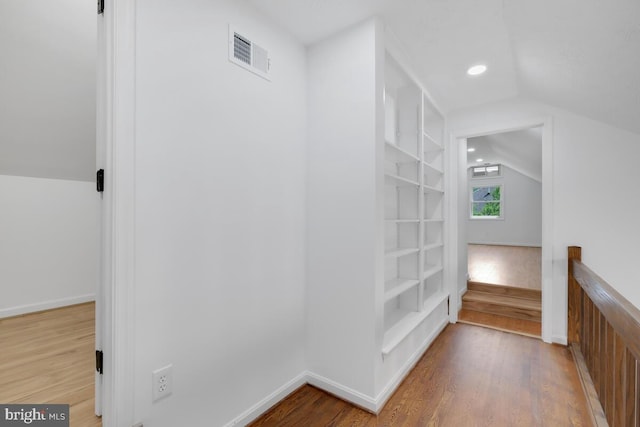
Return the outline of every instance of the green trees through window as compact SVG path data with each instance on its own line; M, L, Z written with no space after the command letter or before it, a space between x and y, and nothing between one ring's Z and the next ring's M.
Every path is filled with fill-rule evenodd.
M495 186L473 187L472 191L471 209L472 208L471 216L477 218L481 217L490 218L502 218L501 202L502 204L501 185L493 185Z

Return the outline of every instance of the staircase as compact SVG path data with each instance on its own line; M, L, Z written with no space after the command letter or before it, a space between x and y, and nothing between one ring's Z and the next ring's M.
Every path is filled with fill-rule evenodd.
M462 299L462 309L472 311L537 322L541 322L541 291L539 290L521 288L499 285L493 285L477 282L469 281L467 290Z

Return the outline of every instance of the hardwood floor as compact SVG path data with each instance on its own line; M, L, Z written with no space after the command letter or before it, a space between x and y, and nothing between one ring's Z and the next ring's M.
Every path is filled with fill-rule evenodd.
M94 416L95 320L95 308L93 302L58 309L0 320L0 403L55 403L70 404L70 426L95 427L101 426L101 418Z
M471 281L541 290L541 247L528 247L468 244L468 271Z
M394 394L377 417L310 386L302 387L253 423L252 426L408 426L589 426L590 422L587 405L570 351L566 347L544 344L540 340L469 325L455 324L447 327L434 343Z

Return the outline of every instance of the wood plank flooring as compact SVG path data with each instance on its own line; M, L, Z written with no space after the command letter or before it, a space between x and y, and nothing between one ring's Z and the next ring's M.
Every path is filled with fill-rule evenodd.
M93 302L43 312L8 318L0 319L0 403L57 403L70 404L70 426L95 427L101 426L101 419L94 414L95 324L95 308Z
M581 426L590 426L590 420L587 405L570 351L566 347L544 344L541 340L469 325L456 324L448 326L432 345L377 417L310 386L302 387L253 423L253 427L264 426L292 427L305 426Z
M468 244L468 266L469 280L479 282L541 290L541 247L528 247Z
M457 316L459 322L473 325L487 327L501 331L517 333L523 335L537 338L541 337L541 323L537 321L528 320L475 311L462 309Z

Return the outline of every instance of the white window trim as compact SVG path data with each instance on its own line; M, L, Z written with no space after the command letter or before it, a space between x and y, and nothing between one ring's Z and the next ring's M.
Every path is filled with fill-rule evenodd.
M472 220L486 221L497 220L504 220L505 212L505 198L504 193L505 185L502 183L492 183L494 184L478 185L471 185L469 189L469 219ZM474 206L473 193L474 188L483 187L500 187L500 216L474 216L473 213L473 204Z

